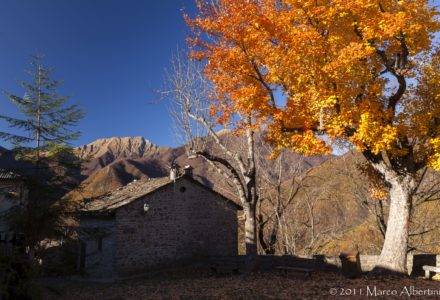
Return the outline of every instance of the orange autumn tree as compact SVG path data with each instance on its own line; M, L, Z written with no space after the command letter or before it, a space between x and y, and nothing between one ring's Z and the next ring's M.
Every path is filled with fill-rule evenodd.
M440 153L438 53L431 49L433 36L439 29L436 10L425 0L232 0L205 1L196 1L200 13L194 18L186 17L194 35L191 41L194 57L207 60L206 75L215 85L217 98L212 104L212 109L221 115L221 121L227 120L232 111L255 116L261 123L268 123L268 140L282 149L287 147L304 154L315 154L332 151L323 138L341 140L353 144L376 170L380 172L390 186L390 209L385 240L377 268L406 273L406 258L412 195L415 191L418 171L428 166L440 168Z

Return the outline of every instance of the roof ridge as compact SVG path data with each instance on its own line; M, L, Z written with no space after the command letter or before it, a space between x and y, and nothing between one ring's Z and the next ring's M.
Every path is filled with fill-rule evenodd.
M192 177L185 174L182 174L171 180L168 176L162 177L149 178L144 180L136 180L136 182L132 182L108 194L99 197L85 204L85 205L80 211L86 214L98 214L106 212L110 213L117 209L138 199L156 191L161 188L182 178L186 178L220 196L235 206L240 209L241 206L232 201L230 198L226 197L217 191L199 182Z
M114 191L104 195L102 195L87 203L81 211L93 211L97 212L102 211L115 209L129 203L154 191L172 182L168 177L156 177L142 180L136 180L136 182L131 182L124 186L119 188Z

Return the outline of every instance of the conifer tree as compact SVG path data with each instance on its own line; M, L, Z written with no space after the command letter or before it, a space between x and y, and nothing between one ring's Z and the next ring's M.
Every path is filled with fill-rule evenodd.
M73 128L85 114L76 104L70 105L65 104L69 97L59 97L57 90L61 82L50 78L52 69L43 66L41 56L35 56L31 62L31 67L27 72L31 77L29 81L19 81L25 91L23 97L8 92L4 92L8 99L17 106L18 110L22 117L0 115L0 119L4 120L14 132L0 132L0 138L11 143L14 147L17 159L26 161L31 170L22 170L28 190L28 198L24 206L10 214L10 228L15 232L24 233L26 246L30 249L29 256L32 259L40 241L46 238L57 236L61 228L65 204L58 201L61 195L66 192L71 178L66 178L80 168L79 159L73 155L73 147L67 146L69 142L79 137L80 132Z
M16 147L22 158L31 161L35 166L36 172L38 173L43 157L41 156L42 152L59 153L60 148L66 148L60 146L79 137L80 132L72 129L84 115L83 111L75 104L67 106L65 103L70 98L58 96L57 89L61 82L50 78L52 68L45 68L42 64L42 56L35 56L31 63L31 69L26 71L31 77L30 82L20 81L21 86L26 90L24 96L18 96L8 92L5 93L8 99L17 106L24 118L18 118L2 115L0 115L0 119L5 120L11 128L15 128L20 130L23 134L0 132L0 138L10 142ZM53 150L58 148L58 152Z

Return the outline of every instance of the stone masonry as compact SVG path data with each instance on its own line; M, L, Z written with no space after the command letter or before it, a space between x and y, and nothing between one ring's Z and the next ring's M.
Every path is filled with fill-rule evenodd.
M182 176L173 181L167 182L155 190L132 201L125 200L124 205L112 209L88 210L81 218L81 238L86 248L83 254L83 265L85 272L98 277L123 276L166 267L171 267L188 263L202 257L211 256L228 256L237 255L237 210L239 206L215 192L197 182L188 176Z

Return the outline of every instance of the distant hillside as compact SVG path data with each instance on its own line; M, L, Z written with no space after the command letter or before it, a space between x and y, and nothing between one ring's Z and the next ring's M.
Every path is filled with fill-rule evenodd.
M83 166L83 173L89 175L105 167L118 160L132 159L153 158L165 156L172 149L165 147L160 147L154 144L142 137L139 136L135 137L118 137L99 139L91 143L76 148L76 154L84 161Z
M285 251L289 254L309 255L315 253L325 252L324 248L337 234L364 222L368 215L368 211L364 209L361 204L363 193L368 190L368 182L356 167L358 156L352 153L348 153L342 156L333 157L311 168L306 172L294 179L286 177L281 186L282 201L285 208L279 224L276 219L266 224L265 236L270 236L271 228L279 228L278 247L279 254ZM276 194L273 190L270 196L265 196L269 199L262 202L262 209L266 215L272 211L276 211L276 201L270 201L271 197L275 200ZM294 195L290 203L286 205L290 195Z
M377 222L376 214L379 210L379 201L383 205L385 219L389 208L388 200L378 200L371 196L369 178L358 166L365 163L363 156L355 152L350 152L344 155L328 160L306 172L299 181L300 187L294 201L286 210L284 218L289 221L289 235L295 236L295 247L299 254L305 254L320 253L337 255L342 252L359 251L365 254L376 254L380 253L383 241ZM418 191L414 197L413 220L410 227L410 244L415 252L430 253L437 253L440 249L440 185L440 174L429 169ZM292 185L292 180L286 180L283 191L285 198ZM419 205L419 201L431 194L431 201ZM265 209L269 210L273 207L266 204ZM312 230L315 235L312 240L311 235Z

